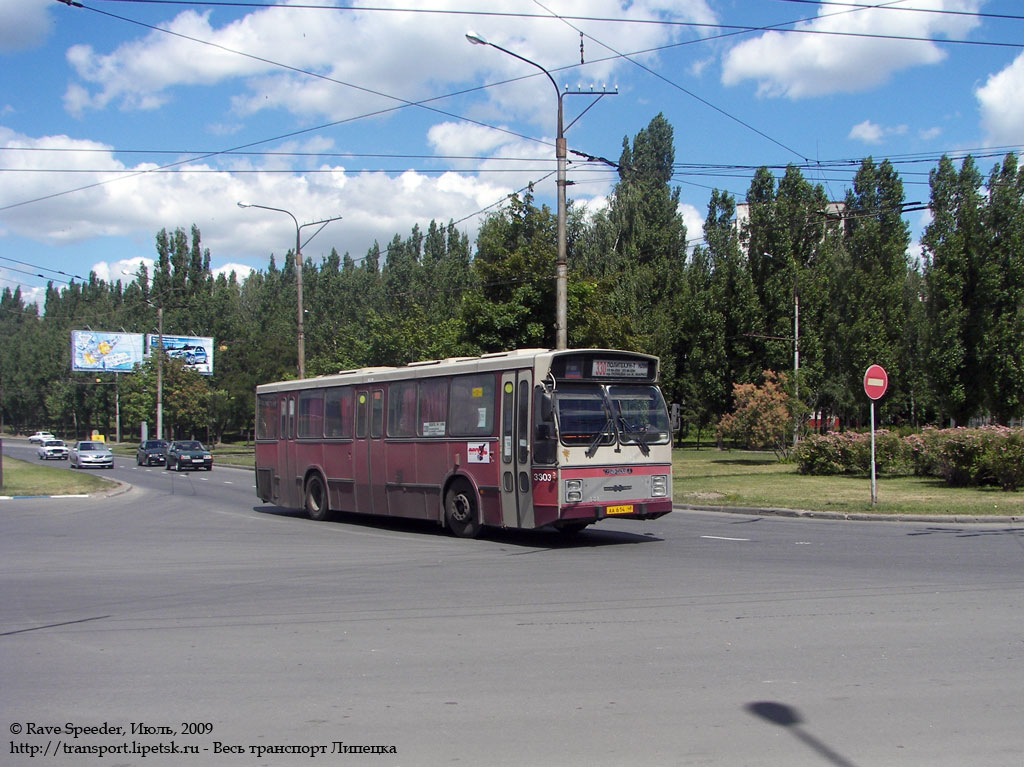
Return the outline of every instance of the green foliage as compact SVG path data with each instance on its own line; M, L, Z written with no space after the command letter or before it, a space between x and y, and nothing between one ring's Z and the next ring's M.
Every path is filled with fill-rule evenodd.
M864 475L870 472L871 446L870 434L855 432L812 435L800 441L795 451L799 473L814 475ZM876 472L881 475L903 476L912 473L914 464L913 446L897 434L885 430L877 430L875 436Z
M788 457L793 422L789 406L789 395L785 392L786 376L767 369L763 374L764 382L761 386L750 384L735 384L733 394L734 410L721 418L718 427L720 439L733 441L746 448L771 450L779 457Z
M963 423L980 415L1004 424L1024 417L1024 171L1011 153L984 178L969 157L957 167L945 157L931 173L932 222L925 231L921 262L909 260L902 182L890 162L865 159L840 206L792 166L778 176L766 167L754 173L740 216L732 194L714 189L709 198L702 240L688 236L678 205L672 126L659 114L631 139L624 137L618 179L602 211L568 205L568 334L570 346L623 348L657 354L662 360L662 383L668 400L679 404L698 440L736 406L736 387L758 383L763 370L789 370L793 360L796 301L799 297L800 376L788 378L788 417L838 416L844 428L858 428L868 420L861 379L868 364L881 363L890 374L890 391L879 404L880 421L893 428L924 423ZM152 376L86 376L69 372L69 332L87 327L155 334L161 313L165 334L214 336L216 345L213 377L168 381L167 422L178 430L247 436L253 421L253 390L257 384L297 376L295 253L269 255L267 267L245 276L210 274L210 255L194 225L156 233L154 266L125 286L96 277L47 288L42 311L11 288L0 293L0 404L4 421L18 430L53 429L66 436L113 430L118 387L125 433L156 417ZM342 369L554 344L556 216L529 191L487 216L474 247L454 223L414 226L408 234L383 233L361 257L333 252L320 261L303 260L307 373L318 376ZM986 471L1013 484L1012 444L998 473L992 458ZM964 457L947 459L950 473L970 472L970 446L959 446ZM922 447L914 454L936 474L941 454ZM845 458L824 456L821 465L853 465ZM785 445L788 439L758 436L755 443Z
M876 431L876 470L878 474L939 477L952 487L995 485L1007 491L1018 490L1024 482L1024 430L1013 430L1002 427L988 427L979 429L929 429L903 437L885 430ZM800 443L795 452L800 473L815 475L866 474L870 469L870 434L846 432L811 436Z

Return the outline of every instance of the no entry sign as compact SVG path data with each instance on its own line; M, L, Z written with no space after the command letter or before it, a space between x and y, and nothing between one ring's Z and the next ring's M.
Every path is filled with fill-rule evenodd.
M879 365L875 364L870 366L867 370L864 377L864 390L868 397L873 400L877 400L883 396L886 392L888 384L888 377L886 371Z

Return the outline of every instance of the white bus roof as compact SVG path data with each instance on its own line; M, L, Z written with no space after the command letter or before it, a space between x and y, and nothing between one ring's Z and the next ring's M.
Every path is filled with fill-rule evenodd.
M401 367L370 367L340 371L336 373L310 378L289 380L263 384L256 387L257 394L389 381L425 378L434 376L460 374L533 366L539 358L546 363L544 367L549 367L551 359L559 355L586 353L626 354L655 361L655 356L621 350L585 348L560 350L533 348L485 354L478 357L459 357L436 360L417 361Z

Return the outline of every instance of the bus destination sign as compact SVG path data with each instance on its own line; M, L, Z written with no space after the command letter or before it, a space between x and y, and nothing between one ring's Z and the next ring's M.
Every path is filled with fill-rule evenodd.
M595 359L593 363L592 375L596 378L644 378L648 376L649 365L648 361L632 360L605 360Z

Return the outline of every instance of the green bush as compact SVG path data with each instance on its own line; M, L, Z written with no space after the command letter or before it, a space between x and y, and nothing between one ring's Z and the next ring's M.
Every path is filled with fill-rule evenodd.
M1016 431L1005 438L1002 442L992 444L987 453L988 470L995 484L999 485L1004 491L1017 491L1024 483L1024 432Z
M798 469L801 473L817 475L864 474L870 472L871 449L871 434L851 432L837 433L833 432L825 435L813 435L802 441L798 446L796 454ZM880 429L876 434L875 444L876 472L893 475L910 474L913 469L911 446L897 435Z
M941 478L952 486L994 485L1009 491L1024 487L1024 431L997 427L986 427L979 429L926 429L920 433L903 436L882 430L876 432L876 473L888 475L914 475ZM800 473L819 475L862 474L870 472L870 435L848 432L809 436L797 447L796 458Z

